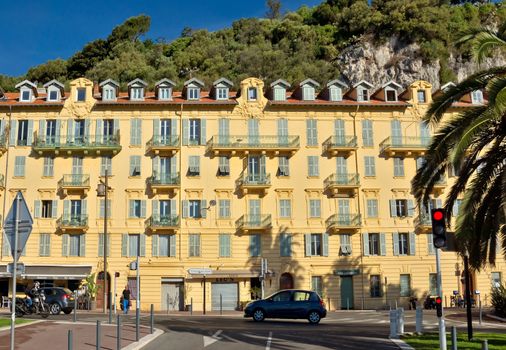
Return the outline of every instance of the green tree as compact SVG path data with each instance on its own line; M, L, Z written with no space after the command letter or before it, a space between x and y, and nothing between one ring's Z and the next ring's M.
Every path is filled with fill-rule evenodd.
M281 16L281 1L279 0L267 0L266 3L267 7L266 18L271 19L279 19Z
M55 60L51 60L45 63L29 69L27 73L27 79L32 81L36 81L43 84L50 81L54 79L61 81L65 81L67 77L67 62L62 59L57 59Z
M425 163L418 171L412 182L414 195L420 203L427 203L434 184L450 165L460 170L460 174L451 188L444 205L449 223L451 216L452 208L458 196L463 195L463 200L456 223L456 233L460 254L469 254L472 267L476 269L495 263L498 246L502 241L502 252L506 257L506 73L506 66L500 66L481 71L472 75L434 100L423 119L438 127L428 149ZM485 29L470 31L460 42L472 41L474 55L480 61L490 53L503 54L506 47L506 21L497 32ZM484 90L489 103L469 109L457 115L443 118L446 111L451 108L454 101L459 101L463 96L477 90Z

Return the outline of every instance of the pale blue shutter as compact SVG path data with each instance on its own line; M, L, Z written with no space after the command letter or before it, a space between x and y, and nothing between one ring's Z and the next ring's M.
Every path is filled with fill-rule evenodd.
M70 200L64 200L64 206L63 211L64 217L70 215Z
M177 213L176 199L171 199L170 202L170 214L172 217L176 217Z
M437 208L442 208L443 206L442 201L443 200L439 198L437 199L436 200L436 204Z
M39 119L39 129L37 135L39 141L45 139L46 131L46 121L45 119L41 119L40 121Z
M81 214L86 215L87 213L87 200L81 200Z
M122 234L121 254L122 256L123 257L129 256L128 255L128 234Z
M98 255L99 257L103 257L104 251L104 233L99 233L98 250Z
M182 203L182 216L183 218L187 218L189 213L189 205L188 200L183 200Z
M158 216L160 214L159 207L159 200L152 200L152 215L154 216Z
M336 171L337 175L347 175L347 162L346 158L342 157L336 157Z
M171 120L170 118L170 134L173 136L177 136L178 132L177 133L178 125L178 120L176 118L172 118Z
M312 256L311 251L311 234L306 234L304 235L305 243L305 256Z
M182 119L183 127L182 144L184 145L188 145L189 141L189 120L187 119Z
M402 137L401 122L398 120L392 120L391 123L392 145L401 145L402 143Z
M344 121L340 119L336 119L335 122L334 129L335 127L334 133L335 131L336 141L340 144L344 144L345 142L345 128Z
M395 233L392 233L393 241L393 254L394 256L398 256L399 254L399 235L397 232L393 232Z
M68 256L68 249L69 235L67 234L62 234L62 256Z
M59 145L61 144L60 136L61 134L61 122L60 120L56 120L56 131L55 136L56 140L56 144Z
M177 236L174 234L173 234L169 236L169 241L170 255L171 257L175 257L176 255L176 240Z
M28 124L27 141L27 145L30 146L32 145L33 139L33 120L28 120Z
M159 171L160 162L160 158L161 157L157 156L153 158L152 159L152 176L156 178L157 179L159 179L160 175L160 169Z
M154 139L159 139L160 135L160 120L159 118L155 118L154 120L153 118L153 135Z
M85 133L84 133L86 140L86 142L89 142L90 140L90 121L89 119L85 119Z
M129 200L129 213L128 217L131 218L133 218L135 215L134 200Z
M278 142L283 145L284 145L288 143L288 120L283 118L282 119L278 119L277 123L278 133Z
M389 200L390 206L390 216L392 217L396 217L397 215L396 204L396 200Z
M219 125L218 136L218 143L223 144L228 144L229 140L229 119L224 118L220 118L218 121Z
M170 162L170 170L171 174L177 174L177 155L176 157L175 155L171 157Z
M114 119L113 122L113 134L115 138L118 134L120 125L120 120L118 119Z
M86 250L85 252L86 242L86 236L85 234L81 234L80 236L79 234L79 256L82 257L86 256Z
M201 200L201 216L202 218L206 218L207 214L207 201L205 200Z
M421 168L424 164L424 157L417 157L416 160L416 168L417 170Z
M416 253L416 236L414 232L410 232L409 235L409 255L415 255Z
M266 173L266 158L263 154L260 158L260 173L261 175L265 175Z
M427 236L427 240L428 254L430 255L434 255L435 253L435 248L433 244L433 233L430 233L425 236Z
M105 201L104 199L100 199L99 204L99 218L104 218L105 214Z
M103 120L99 119L96 122L95 138L95 142L100 143L104 142L103 141Z
M386 254L386 240L385 233L380 233L380 255L385 256Z
M204 118L200 119L200 143L201 145L205 145L206 143L206 119L202 119Z
M74 139L74 120L72 119L68 119L67 124L67 143L73 143ZM98 121L97 122L98 124Z
M34 217L37 218L41 217L41 201L39 200L35 200L34 209Z
M413 200L409 200L407 201L408 211L408 215L409 217L413 217L415 213L415 209L414 202Z
M159 248L159 238L157 234L153 234L151 237L152 241L152 255L153 257L157 257L158 256Z
M430 128L427 122L421 122L420 125L420 135L423 143L429 142L427 141L430 140L431 135L430 134Z
M53 200L52 203L52 218L56 218L57 216L58 208L57 210L58 206L58 200Z
M14 146L16 145L17 133L17 120L12 120L10 123L10 127L9 144L10 146Z
M146 216L146 200L141 200L141 218L145 218Z
M363 254L364 256L368 256L370 255L369 242L369 235L368 233L364 233L362 236L363 248Z
M323 245L322 254L324 256L328 256L328 250L329 238L329 234L327 233L323 233L322 236L322 243L323 241L322 247Z

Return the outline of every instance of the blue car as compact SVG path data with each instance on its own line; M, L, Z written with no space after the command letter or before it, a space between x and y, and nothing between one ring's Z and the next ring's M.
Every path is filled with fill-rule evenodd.
M322 318L326 317L327 312L324 302L316 292L304 290L282 290L264 299L254 301L249 303L244 310L244 317L252 317L254 321L259 322L267 318L303 319L307 319L312 324L318 324Z

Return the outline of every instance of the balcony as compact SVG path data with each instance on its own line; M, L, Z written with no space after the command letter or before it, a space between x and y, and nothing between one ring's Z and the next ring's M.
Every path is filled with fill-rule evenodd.
M207 143L207 151L216 156L221 155L247 155L251 153L256 154L266 154L268 153L274 155L284 154L293 155L300 147L299 136L241 136L237 135L223 136L214 135Z
M121 151L120 138L119 132L115 135L99 135L77 136L68 136L64 135L54 136L38 136L35 131L32 146L33 151L40 155L60 155L64 156L79 155L90 155L94 156L105 155L115 155Z
M400 156L407 157L417 157L425 155L428 146L430 142L430 138L426 137L389 137L380 143L380 154L386 157Z
M358 148L356 136L330 136L323 144L323 150L330 156L342 156L347 158Z
M358 174L332 174L324 180L324 191L328 193L329 195L339 197L342 195L342 197L354 197L358 192L360 185L360 180Z
M7 152L7 134L5 131L3 135L0 135L0 156Z
M171 232L175 233L179 227L180 220L178 215L152 215L145 223L146 229L150 230L154 233L161 231L166 232Z
M414 221L414 224L417 232L426 233L430 231L432 231L432 223L431 219L430 214L426 213L422 213L417 216Z
M86 195L90 188L90 176L87 174L65 174L62 179L58 180L58 186L65 196L69 193L73 193L77 194L81 193L84 195Z
M148 178L147 182L151 189L154 194L161 192L176 192L180 185L180 176L179 172L174 174L164 174L154 175Z
M243 174L237 181L236 179L236 184L242 192L244 196L246 194L249 192L258 191L261 191L264 195L271 186L270 174Z
M244 215L239 218L236 222L236 227L238 231L241 231L246 234L250 231L263 231L267 230L271 228L271 217L270 213L265 215Z
M70 231L86 231L88 228L88 215L84 214L76 214L78 215L70 214L65 214L57 220L57 228L63 232Z
M439 195L443 193L447 186L447 183L445 177L441 178L433 184L432 193L438 196Z
M355 232L361 227L361 218L360 214L335 214L331 216L326 220L326 225L327 231L334 233L345 231L350 233L350 231Z
M147 142L146 147L147 152L157 155L166 156L174 155L178 152L180 139L178 135L155 135Z

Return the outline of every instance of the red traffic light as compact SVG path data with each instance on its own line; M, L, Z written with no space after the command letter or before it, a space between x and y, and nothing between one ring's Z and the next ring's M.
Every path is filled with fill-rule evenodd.
M436 297L436 304L442 304L442 298L440 297Z
M437 221L439 221L443 219L443 215L444 216L442 211L438 210L433 212L433 219Z

